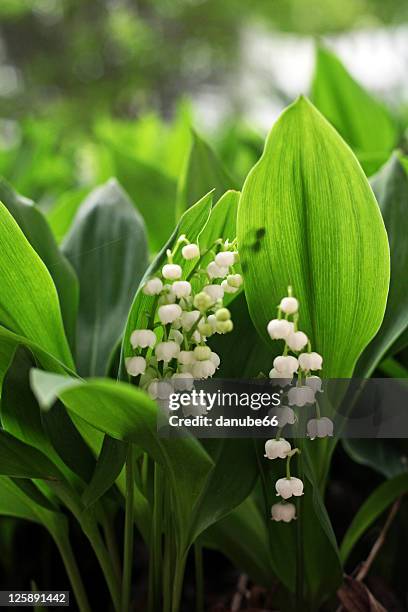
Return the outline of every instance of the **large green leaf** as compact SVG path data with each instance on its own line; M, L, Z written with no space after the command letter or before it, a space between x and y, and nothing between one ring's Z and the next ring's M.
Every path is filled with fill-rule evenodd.
M180 177L178 188L177 203L177 211L179 216L191 206L205 193L214 189L214 198L216 202L226 190L237 188L236 182L227 172L222 163L208 144L193 131L192 138L192 144L186 161L184 170Z
M284 112L270 133L262 157L250 173L243 187L238 214L238 238L247 299L251 316L261 336L267 339L266 323L276 315L276 307L282 297L286 295L288 285L292 285L296 296L300 301L300 325L310 338L314 349L324 356L324 376L329 377L347 377L351 375L358 357L378 330L384 314L389 282L389 250L386 233L378 206L368 183L355 157L336 132L307 99L301 97Z
M311 94L312 100L317 107L339 132L356 153L366 172L371 175L385 162L397 142L398 134L396 124L385 106L367 93L359 83L354 80L337 57L327 49L319 46L316 53L316 65Z
M104 185L94 190L83 203L63 244L63 249L76 271L80 282L80 296L76 342L76 361L80 375L105 375L110 355L122 332L133 297L147 265L147 246L144 223L127 195L116 181L111 180Z
M343 539L340 550L342 561L345 562L353 548L360 538L373 523L384 511L389 506L399 497L408 492L408 474L401 474L381 484L368 498L359 509L347 531Z
M398 154L394 154L389 161L372 180L372 186L381 210L389 239L391 260L391 275L389 292L384 319L378 333L366 349L359 360L356 369L356 373L363 377L369 376L387 352L392 346L407 329L408 325L408 240L408 173L400 161Z
M0 203L0 276L2 280L2 286L0 294L0 324L38 344L44 351L48 352L69 367L73 368L72 358L65 334L59 306L58 296L52 279L45 265L29 243L21 230L5 206Z
M46 408L51 406L58 397L71 412L79 416L93 426L116 439L134 443L141 447L156 461L163 465L172 491L176 518L176 529L181 547L188 546L188 534L191 521L191 510L200 494L209 472L213 467L213 462L197 440L191 437L183 437L176 439L160 438L157 433L157 405L143 392L134 386L105 379L90 379L88 383L37 370L32 370L32 387L40 403Z
M18 478L34 478L57 479L61 475L52 462L42 453L35 448L19 440L7 432L0 430L0 474L6 476L10 476Z

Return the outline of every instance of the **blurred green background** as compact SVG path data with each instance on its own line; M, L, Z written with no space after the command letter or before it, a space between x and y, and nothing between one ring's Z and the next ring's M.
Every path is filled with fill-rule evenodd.
M17 190L35 200L46 213L58 240L62 239L81 201L94 186L116 176L145 216L153 249L157 249L173 227L177 206L185 193L189 151L196 145L197 160L203 159L203 149L191 133L192 125L211 144L231 178L229 186L238 187L262 150L263 137L283 107L302 92L310 93L314 67L314 44L319 39L336 51L354 76L388 106L395 122L405 126L408 73L408 2L402 0L255 0L249 3L236 0L0 0L0 172ZM348 130L347 123L319 85L315 90L315 103L329 118L355 150L369 175L401 140L388 125L383 130L389 134L380 142L351 142L358 126ZM321 65L327 89L332 68L330 61ZM355 105L355 100L340 100L340 106ZM377 131L376 124L364 128Z

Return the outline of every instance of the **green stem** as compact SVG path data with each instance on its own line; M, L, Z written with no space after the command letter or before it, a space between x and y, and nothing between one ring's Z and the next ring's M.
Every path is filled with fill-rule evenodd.
M196 541L194 545L195 572L196 584L196 612L204 612L204 581L203 562L202 547L200 543Z
M159 598L162 568L161 564L162 558L162 526L163 504L163 475L161 466L155 462L154 467L154 501L152 523L150 541L150 555L149 578L149 587L148 608L149 612L156 612L160 607L160 603Z
M119 581L121 574L121 566L115 531L114 528L113 517L109 517L107 513L103 510L102 517L102 525L105 539L108 551L111 558L114 569Z
M56 544L60 553L71 584L73 589L78 606L79 612L91 612L91 610L81 576L68 537L64 538L55 538Z
M303 518L301 497L298 497L296 505L297 518L296 525L296 610L299 612L305 612L304 599L304 561L303 538ZM297 468L298 476L303 482L304 478L304 474L302 460L299 453L297 461ZM303 445L302 441L299 441L299 446L302 447ZM300 447L300 453L302 449Z
M181 557L177 555L175 564L175 568L173 585L172 612L179 612L182 593L184 577L185 565L187 556L187 552Z
M122 612L128 612L130 605L131 579L133 557L134 535L134 472L133 459L132 444L129 442L126 463L126 501L125 516L124 539L123 573L122 578L121 609Z

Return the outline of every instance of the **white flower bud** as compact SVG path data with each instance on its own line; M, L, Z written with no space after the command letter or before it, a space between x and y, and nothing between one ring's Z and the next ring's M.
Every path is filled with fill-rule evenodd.
M174 386L177 391L191 391L194 387L194 380L193 375L189 372L184 372L182 373L177 373L173 374L172 379Z
M305 385L311 388L314 392L314 393L321 392L322 390L322 379L318 376L308 376L305 381Z
M308 436L312 439L316 438L331 437L333 436L334 423L328 417L322 417L318 419L312 419L308 421L307 426L307 432Z
M210 359L214 365L217 370L220 364L220 357L215 352L211 352Z
M162 269L162 274L165 279L172 280L176 280L181 278L182 274L182 269L180 265L176 264L165 264Z
M242 277L241 275L237 273L237 274L228 275L226 280L227 280L228 285L229 285L234 288L238 288L242 285L243 281Z
M182 310L180 306L176 304L166 304L168 305L163 305L159 307L158 311L158 315L160 320L162 324L166 325L167 324L172 323L182 315Z
M192 287L191 289L191 284L187 281L177 281L172 284L172 289L175 295L178 299L188 297L191 293Z
M288 402L290 406L295 405L301 407L307 404L311 404L315 402L314 391L310 387L304 386L290 388L288 395Z
M215 263L220 267L229 267L233 265L235 260L235 256L234 252L230 251L225 251L223 252L219 252L215 257Z
M176 358L179 354L180 350L179 346L176 342L172 341L161 342L156 345L155 352L158 361L162 361L167 362L171 361L171 359Z
M191 244L185 245L182 249L182 255L184 259L189 260L197 258L200 256L200 251L198 245L193 243Z
M274 359L273 364L274 368L285 378L289 378L291 376L297 371L299 366L298 361L295 357L291 356L279 356Z
M209 294L203 291L197 294L194 298L193 303L195 308L202 312L208 309L213 303L213 301Z
M171 329L168 336L168 339L177 342L178 345L181 345L184 339L184 336L179 331L175 329Z
M212 377L216 370L216 367L210 359L202 361L197 361L193 363L191 371L195 379L204 378Z
M211 279L218 278L224 278L228 273L228 267L218 266L216 262L214 261L209 263L206 269L208 275Z
M194 351L188 351L182 350L178 355L177 359L180 364L186 365L190 365L194 363L195 361Z
M198 330L201 336L206 337L207 337L211 336L214 332L214 330L211 324L205 321L201 321L198 325Z
M216 318L215 314L212 314L207 317L207 321L211 326L213 330L214 332L216 328Z
M278 379L281 387L285 387L291 384L292 380L292 376L289 378L287 378L283 375L274 368L272 368L269 373L269 378L272 379Z
M229 319L230 320L222 321L218 321L217 319L216 326L216 332L222 334L228 333L232 331L233 329L233 322Z
M309 353L303 353L298 356L299 364L302 370L306 371L315 370L321 370L322 368L323 359L322 356L315 352Z
M200 318L201 314L198 310L193 310L195 311L190 311L188 312L186 311L181 314L181 323L183 330L188 331L190 331L193 326L198 320Z
M308 338L306 334L300 331L290 333L286 340L288 345L291 350L296 352L301 350L305 347L308 342Z
M296 421L296 416L294 410L288 406L284 406L282 405L275 408L271 409L270 413L275 414L278 420L278 425L281 429L287 425L293 425Z
M295 314L298 310L299 304L297 299L293 297L286 297L281 300L280 304L280 308L284 314Z
M163 288L162 294L159 299L158 303L159 305L174 304L176 300L176 296L174 292L173 291L172 286L168 284L166 284Z
M223 298L224 294L224 289L219 285L213 284L215 285L208 285L203 288L203 291L207 293L210 297L211 298L213 303Z
M223 287L224 293L235 294L239 289L230 285L227 280L223 280L221 284L222 289Z
M265 446L265 457L272 460L272 459L281 458L283 459L287 457L287 453L291 451L291 446L289 442L282 438L278 439L271 439L266 441Z
M200 361L204 361L210 359L211 353L211 349L207 346L196 346L194 350L194 356L195 360Z
M156 337L155 333L151 330L145 329L139 330L134 330L130 337L130 342L133 348L135 349L139 347L142 348L151 348L155 345L156 341Z
M288 523L296 519L296 508L294 504L290 503L280 503L272 505L271 510L271 514L272 520L279 522L283 522Z
M161 279L157 278L152 278L145 283L142 290L145 295L154 296L152 295L157 295L162 291L163 285Z
M304 486L302 480L295 477L289 478L282 478L277 481L275 485L276 490L278 495L280 495L283 499L287 499L293 496L299 496L303 495L303 490Z
M273 319L268 323L267 328L268 333L273 340L278 339L286 339L292 333L293 327L293 323L290 322L284 319Z
M130 376L137 376L144 373L146 368L146 359L140 356L134 356L136 357L125 358L125 365L127 372Z
M216 321L227 321L231 319L231 314L229 310L227 308L223 307L224 308L220 308L216 311L215 316Z
M149 385L147 391L152 399L167 400L174 391L172 384L168 381L160 379L154 379Z

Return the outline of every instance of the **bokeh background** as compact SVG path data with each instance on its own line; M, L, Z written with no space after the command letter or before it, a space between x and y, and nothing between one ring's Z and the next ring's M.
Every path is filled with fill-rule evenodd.
M250 3L232 0L0 0L0 173L19 191L32 198L51 215L51 224L61 208L73 210L91 188L115 174L139 206L140 199L156 206L175 199L178 180L191 139L191 124L211 143L239 184L260 153L263 137L283 107L302 92L309 92L314 67L316 41L322 41L340 57L353 77L387 104L400 118L407 116L408 80L408 3L403 0L254 0Z

